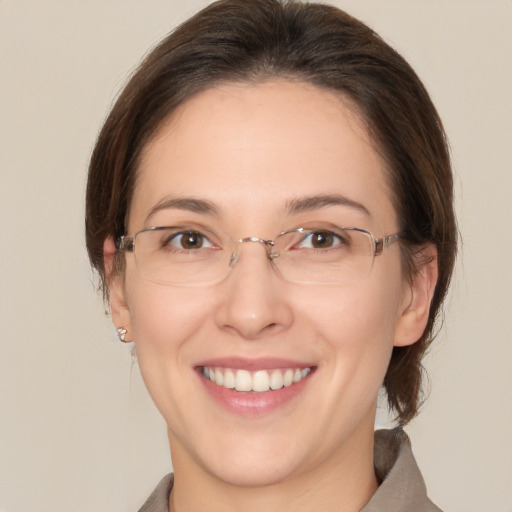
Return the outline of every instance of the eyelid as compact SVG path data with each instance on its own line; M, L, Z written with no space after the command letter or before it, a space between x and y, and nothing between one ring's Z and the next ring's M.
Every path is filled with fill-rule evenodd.
M222 245L221 243L222 237L218 235L211 229L204 225L197 223L181 223L174 225L170 224L157 226L144 229L143 231L156 230L162 230L167 229L173 231L173 236L174 236L180 233L192 232L196 232L202 235L210 241L211 243L220 247Z
M331 231L335 233L347 228L353 224L340 223L336 223L329 221L319 220L317 221L313 221L303 222L296 226L290 230L297 229L301 228L308 231Z
M299 246L304 242L312 237L316 233L326 233L333 236L335 240L332 247L335 247L346 242L341 235L335 231L331 229L323 229L319 228L321 229L316 229L308 230L306 234L300 240L297 245Z
M295 231L302 231L305 235L305 232L331 232L337 236L341 236L347 230L352 229L351 224L336 224L331 222L321 221L320 222L316 221L317 222L310 222L302 223L290 229L281 232L280 235L288 233Z

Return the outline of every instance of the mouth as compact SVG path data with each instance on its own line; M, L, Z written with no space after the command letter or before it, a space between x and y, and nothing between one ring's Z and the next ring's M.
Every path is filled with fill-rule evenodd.
M293 367L283 368L261 369L254 371L249 370L223 367L203 366L198 368L202 376L217 386L222 388L239 392L265 393L271 391L278 391L284 388L290 388L307 378L315 368L313 367Z
M293 360L268 357L250 359L233 356L201 361L195 368L197 374L208 396L223 409L240 417L244 416L249 418L264 417L269 414L282 410L289 411L292 404L310 388L317 366Z

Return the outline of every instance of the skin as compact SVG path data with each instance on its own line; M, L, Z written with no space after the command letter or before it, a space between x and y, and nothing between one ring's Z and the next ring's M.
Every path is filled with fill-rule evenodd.
M132 252L127 254L125 276L111 277L110 298L114 325L128 329L127 340L135 340L141 370L150 394L167 422L175 479L170 508L179 511L218 510L275 511L330 510L356 511L363 507L378 487L373 470L373 432L377 395L387 368L393 346L413 344L424 330L437 275L434 250L429 248L434 258L410 280L402 274L399 244L395 243L376 258L371 274L360 282L342 285L308 285L285 282L271 267L260 244L244 244L239 261L225 280L209 286L179 287L152 283L137 273ZM274 81L259 84L227 84L201 92L178 108L144 150L128 221L129 235L149 226L168 225L176 220L199 223L236 238L251 236L272 239L280 232L315 220L368 229L379 237L399 231L384 164L371 142L354 107L343 97L302 82ZM226 410L207 394L195 368L202 360L236 355L244 358L277 357L303 362L317 367L298 396L272 412L249 418ZM290 215L285 210L291 200L334 192L364 205L368 213L349 206L332 205ZM168 207L148 216L152 208L170 197L196 197L215 204L217 216ZM113 240L105 241L105 263L112 265Z

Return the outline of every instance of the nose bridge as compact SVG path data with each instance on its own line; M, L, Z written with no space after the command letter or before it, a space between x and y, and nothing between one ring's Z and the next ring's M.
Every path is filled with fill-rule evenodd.
M238 261L241 248L242 244L250 242L262 244L264 246L268 259L271 255L271 249L274 245L274 241L260 238L258 237L245 237L236 241L236 245L232 254L231 255L229 263L230 267L234 267Z
M292 309L283 287L279 285L269 261L270 250L273 246L273 241L254 237L246 237L238 240L234 249L231 266L233 273L230 278L224 281L222 299L219 304L216 315L216 321L221 328L238 335L247 340L257 340L266 334L276 334L290 325L293 319ZM253 249L246 248L244 262L234 268L241 252L241 247L247 242L252 242ZM256 245L263 245L267 257L263 260L263 255Z

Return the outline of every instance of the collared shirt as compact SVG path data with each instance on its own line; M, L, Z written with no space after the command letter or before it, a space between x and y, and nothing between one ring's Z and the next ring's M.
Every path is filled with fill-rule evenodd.
M370 500L360 512L443 512L432 503L427 496L425 484L412 453L409 438L400 428L390 430L379 430L375 432L375 442L374 461L376 476L380 483L379 488ZM169 497L173 484L173 474L164 477L138 512L169 512Z

